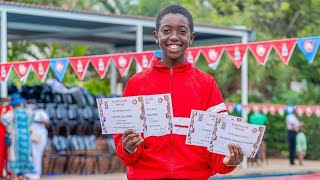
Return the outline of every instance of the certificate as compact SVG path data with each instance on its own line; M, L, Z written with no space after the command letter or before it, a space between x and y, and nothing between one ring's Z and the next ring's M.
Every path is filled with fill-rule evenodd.
M224 119L230 121L242 121L242 118L234 116L226 115L221 115L219 114L206 111L194 110L192 110L190 118L191 120L189 127L189 129L186 140L186 144L193 145L201 146L204 147L208 147L214 130L214 126L216 121L216 119Z
M208 150L212 152L229 156L230 152L227 144L232 144L239 145L243 152L245 157L255 157L256 154L260 146L265 130L265 126L250 124L242 122L234 121L229 121L221 118L216 120L212 137L210 144L211 146L208 147Z
M171 95L169 94L158 94L156 95L152 95L144 96L145 100L146 118L146 123L144 131L144 136L145 138L151 136L160 136L165 135L170 133L172 128L172 120L173 116L172 105Z
M139 133L143 132L143 128L145 125L146 116L145 118L145 105L143 96L134 96L130 97L108 98L97 99L98 110L102 129L102 134L121 134L125 131L129 129L133 129Z
M229 122L227 121L232 121L243 122L243 119L240 117L229 115L216 114L215 119L215 124L213 128L212 135L210 137L210 141L208 146L206 147L208 147L208 151L213 152L213 148L214 138L216 138L216 133L218 129L217 130L218 126L217 121L219 122L223 120Z
M208 146L212 133L215 122L215 117L213 113L211 113L204 111L197 110L193 110L192 109L190 118L191 120L190 124L188 128L188 133L187 135L185 144L191 145L195 145L199 146L208 147Z

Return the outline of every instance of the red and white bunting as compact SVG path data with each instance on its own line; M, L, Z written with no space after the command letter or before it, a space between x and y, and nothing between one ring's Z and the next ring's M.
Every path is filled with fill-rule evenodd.
M104 78L105 76L110 63L111 57L110 55L99 55L97 56L92 56L89 58L91 62L91 63L96 71L99 75L100 79Z
M245 55L247 48L247 44L238 44L234 45L226 46L225 49L227 53L232 60L236 67L239 69L242 63L244 55Z
M320 106L315 106L314 108L314 112L317 117L320 117Z
M19 78L22 82L25 82L29 73L31 65L31 63L27 61L18 61L20 62L16 62L12 63L13 67Z
M202 49L199 48L188 48L186 51L185 57L187 61L193 65L195 65L195 63L196 63L198 59L200 54L200 50Z
M276 115L274 114L278 111L277 110L275 105L270 105L269 111L271 115Z
M281 59L283 63L288 64L290 60L291 56L296 45L297 39L287 39L283 40L273 41L271 42L273 47L277 53L278 55Z
M270 105L261 105L260 108L263 114L268 114Z
M250 105L244 105L243 107L243 111L248 112L246 113L250 113L251 110Z
M234 104L232 103L225 103L227 108L228 112L231 113L234 111Z
M8 64L0 64L0 70L1 76L0 74L0 79L2 82L6 82L10 74L12 65L11 63L6 63Z
M251 108L253 112L253 113L257 113L261 110L260 109L259 105L255 104L250 104Z
M265 64L270 54L271 50L271 43L269 42L258 42L256 43L250 43L248 44L249 48L254 56L258 62L259 63L263 65Z
M275 107L277 111L279 114L279 115L283 116L285 112L285 106L283 105L278 105Z
M296 106L296 112L299 117L301 117L303 114L305 110L305 107L303 106Z
M305 113L307 117L309 117L313 114L314 108L311 106L306 106L305 109Z
M135 59L138 64L142 69L143 70L147 69L151 63L154 58L154 52L150 51L146 52L144 52L135 54L133 55Z
M213 68L211 69L216 69L220 61L222 54L223 54L224 46L210 46L208 47L204 47L201 49L202 53L203 54L205 58L208 63L209 67Z
M128 71L132 61L132 56L133 58L132 54L120 54L116 55L113 55L112 57L120 73L121 77L123 77L127 75Z
M76 74L79 79L82 80L83 80L89 64L89 59L91 58L87 56L85 57L73 57L69 58L69 62L72 68Z
M40 82L44 82L45 79L49 69L50 61L51 60L40 60L42 61L37 61L31 62L31 65L38 78L42 81Z

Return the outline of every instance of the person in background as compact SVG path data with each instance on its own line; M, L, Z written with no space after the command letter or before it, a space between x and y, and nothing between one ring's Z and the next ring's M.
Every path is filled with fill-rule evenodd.
M2 121L6 128L6 132L9 136L10 141L9 146L9 169L17 176L19 180L25 179L25 174L28 173L34 172L34 166L32 161L31 152L30 128L32 120L32 112L24 107L26 100L19 95L21 94L15 93L11 95L11 99L9 105L11 105L13 109L7 113L2 116Z
M11 106L9 106L10 97L6 97L8 98L1 98L0 110L0 177L4 178L5 174L3 173L5 169L6 175L8 177L10 177L11 174L8 169L8 146L6 142L6 128L4 124L2 123L1 119L2 115L8 112L12 109Z
M301 123L299 130L298 134L297 132L296 141L296 150L297 156L299 163L299 165L303 165L304 158L306 154L307 148L307 141L305 133L304 135L304 130L303 123Z
M242 149L237 145L233 144L225 145L229 148L230 156L226 156L209 152L206 147L191 146L185 144L186 134L185 125L190 123L190 114L192 109L204 110L219 113L228 113L218 86L212 76L199 70L186 60L186 50L193 41L195 36L192 16L189 11L178 5L171 5L162 10L157 17L156 22L156 28L154 32L154 37L156 42L162 50L162 57L154 59L150 68L133 76L126 85L124 96L130 96L171 93L174 116L173 120L175 125L171 134L157 137L153 136L147 138L143 138L143 134L137 133L131 129L126 130L123 134L118 134L114 135L117 155L127 167L127 179L207 179L217 173L224 174L229 173L235 169L243 160L243 154Z
M261 125L266 126L266 128L264 136L259 149L257 153L255 159L254 157L254 162L258 164L256 165L259 166L264 163L266 162L266 151L267 145L265 141L266 135L267 137L268 123L268 119L266 115L261 113L258 111L249 116L248 122L251 124Z
M295 165L295 161L296 145L296 137L298 130L299 132L300 123L296 116L293 114L288 114L286 117L287 130L288 134L289 151L289 155L290 165Z
M33 114L34 114L33 118L32 127L31 137L32 145L32 158L35 168L35 173L27 174L26 175L28 179L35 180L40 179L42 171L42 160L44 151L47 144L48 138L48 132L45 125L49 123L49 116L46 111L42 109L38 109L35 104L31 104L27 106L33 110Z

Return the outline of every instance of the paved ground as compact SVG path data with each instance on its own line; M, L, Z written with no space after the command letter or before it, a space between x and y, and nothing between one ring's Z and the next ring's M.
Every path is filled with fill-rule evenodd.
M267 164L259 167L255 166L250 166L245 169L239 167L231 173L226 175L218 175L214 177L229 177L248 176L261 175L292 174L316 173L320 173L320 161L312 161L306 160L303 166L298 165L294 166L290 166L288 159L269 159ZM48 177L50 176L45 176L40 179L49 180L105 180L125 180L127 176L123 173L109 173L111 174L91 175L68 175L54 176Z

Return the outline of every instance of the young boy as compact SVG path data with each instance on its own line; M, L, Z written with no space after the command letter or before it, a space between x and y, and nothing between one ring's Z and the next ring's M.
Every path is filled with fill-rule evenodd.
M218 113L226 113L227 111L218 86L215 81L210 75L199 70L186 61L185 52L194 39L195 35L192 16L186 9L178 5L171 5L162 10L157 17L156 22L156 28L154 32L154 37L156 42L162 50L162 57L154 59L150 68L133 76L128 82L124 92L124 96L146 95L157 94L171 93L174 116L173 120L175 125L171 134L158 137L152 136L144 139L143 134L139 134L130 129L124 132L124 134L114 135L117 155L127 167L127 173L128 179L207 179L216 173L225 174L234 170L243 160L243 153L240 147L230 143L229 146L231 156L226 156L209 152L206 147L190 146L185 144L186 132L184 128L190 121L189 117L192 109L212 111Z
M300 165L303 165L304 156L306 155L307 145L307 141L306 137L304 133L304 129L302 125L299 127L299 131L296 137L296 151L298 160Z

